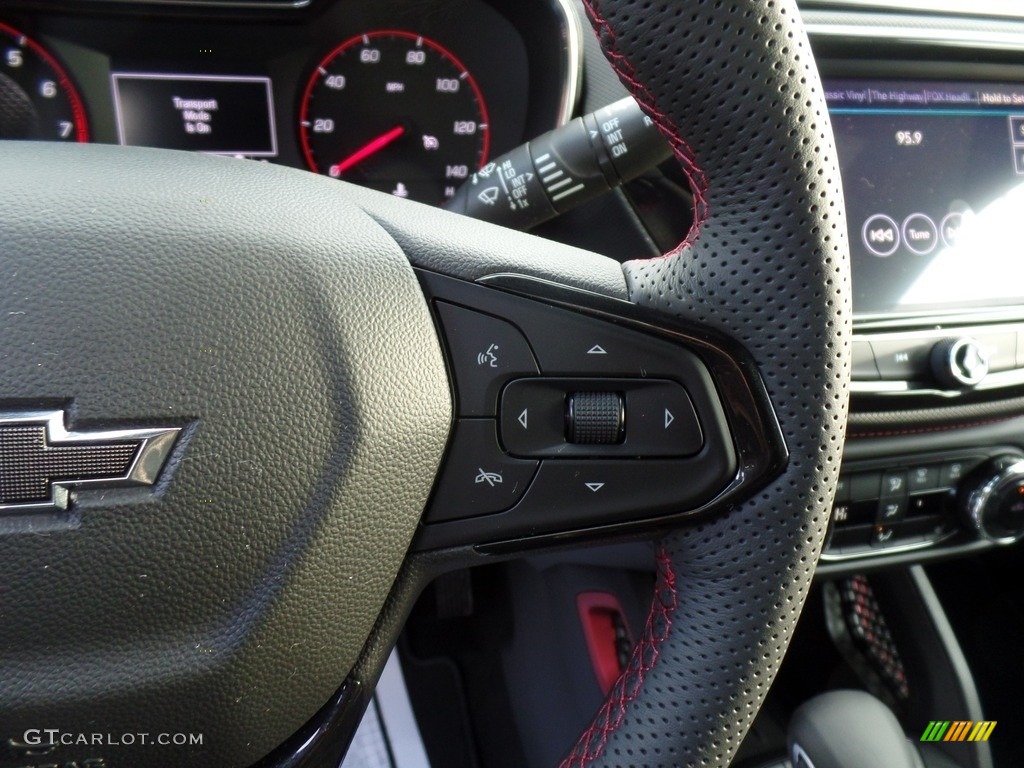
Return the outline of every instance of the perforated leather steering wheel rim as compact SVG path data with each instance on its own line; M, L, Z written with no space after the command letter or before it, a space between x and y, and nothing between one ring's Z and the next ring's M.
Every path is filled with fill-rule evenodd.
M623 676L562 765L727 766L753 721L782 660L809 588L827 527L841 456L847 412L851 307L846 230L839 171L821 85L794 2L584 0L606 56L625 85L670 142L694 192L696 219L689 237L663 258L624 265L631 300L674 316L708 324L741 341L758 362L787 443L791 460L782 475L754 498L699 526L677 531L658 544L656 593L644 631Z

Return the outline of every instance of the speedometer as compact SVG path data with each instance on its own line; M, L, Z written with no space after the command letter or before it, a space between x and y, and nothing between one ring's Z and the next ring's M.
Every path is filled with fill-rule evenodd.
M0 139L35 139L88 142L88 130L83 106L80 98L71 82L55 59L37 43L15 29L0 22Z
M348 39L324 57L310 78L301 104L299 132L306 161L313 171L419 201L438 204L449 198L467 177L486 162L489 149L489 128L485 101L472 75L453 54L431 39L410 32L389 30L370 32Z

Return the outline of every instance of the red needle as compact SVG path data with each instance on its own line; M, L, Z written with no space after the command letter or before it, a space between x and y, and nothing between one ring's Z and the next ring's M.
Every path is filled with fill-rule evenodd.
M403 126L399 125L372 140L339 163L332 169L339 175L366 158L379 151L392 142L404 134L405 130Z

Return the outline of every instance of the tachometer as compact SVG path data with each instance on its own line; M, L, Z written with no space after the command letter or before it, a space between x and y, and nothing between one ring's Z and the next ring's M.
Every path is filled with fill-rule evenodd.
M489 128L485 102L470 72L448 51L435 42L414 33L389 30L371 32L348 39L323 58L306 86L300 113L300 135L307 163L313 171L435 205L444 202L472 172L485 164L489 149Z
M15 29L0 22L0 139L35 139L88 142L88 129L82 102L72 83L55 59L37 43Z

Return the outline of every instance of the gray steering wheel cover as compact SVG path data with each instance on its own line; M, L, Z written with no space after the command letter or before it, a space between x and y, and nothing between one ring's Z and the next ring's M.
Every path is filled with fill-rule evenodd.
M809 587L826 530L841 457L847 415L851 297L844 207L833 139L819 79L795 3L788 0L590 0L587 9L608 58L632 93L668 136L696 191L698 221L690 239L664 258L625 264L631 300L677 317L710 325L741 341L758 361L791 456L784 474L749 501L705 523L673 533L660 544L659 585L648 624L626 672L563 765L727 766L748 730L782 661Z

